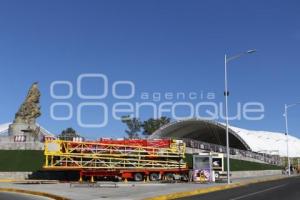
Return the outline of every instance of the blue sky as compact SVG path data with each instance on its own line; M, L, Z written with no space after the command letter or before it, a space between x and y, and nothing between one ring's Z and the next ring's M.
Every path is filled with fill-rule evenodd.
M299 85L300 63L300 5L299 1L261 1L257 0L245 1L216 1L212 0L194 1L180 1L176 0L162 1L19 1L1 0L0 5L0 64L1 68L0 90L2 94L0 100L0 123L11 121L32 82L38 81L42 92L41 103L43 115L38 119L39 123L52 132L59 133L63 129L71 126L87 137L93 138L104 137L124 137L124 125L109 116L108 125L102 128L81 128L76 121L76 109L78 104L86 101L79 98L75 90L72 98L65 100L54 100L50 94L50 85L52 81L63 80L70 81L75 89L77 77L85 73L98 73L107 75L110 89L115 81L126 80L134 82L136 90L135 97L130 100L131 103L140 102L138 95L142 92L214 92L216 96L215 103L223 102L224 73L223 66L225 53L232 55L251 48L259 49L256 54L242 57L229 64L230 109L234 113L237 102L258 101L265 105L265 118L259 121L235 120L229 123L243 128L274 131L284 131L283 104L300 101ZM74 114L70 120L57 121L50 118L50 105L56 102L68 102L75 108ZM296 136L300 136L299 118L300 106L291 108L289 118L290 132ZM98 94L97 80L86 81L83 87L86 94ZM101 113L88 109L84 113L83 119L91 123L101 119ZM109 92L108 98L95 101L107 103L109 110L116 101ZM144 110L143 118L151 117L150 112ZM126 94L125 88L121 88L118 92ZM63 87L57 94L65 94ZM63 111L58 111L57 115L64 115ZM183 110L178 112L185 114Z

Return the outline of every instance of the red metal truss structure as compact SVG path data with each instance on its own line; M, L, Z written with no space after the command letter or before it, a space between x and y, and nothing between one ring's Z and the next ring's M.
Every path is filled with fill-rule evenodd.
M45 162L44 169L63 170L100 170L107 169L105 170L140 169L150 169L154 170L163 169L186 169L186 164L183 160L185 153L185 145L182 141L178 140L161 139L157 140L145 140L141 139L137 140L117 140L103 139L99 141L74 142L70 141L54 140L45 142Z

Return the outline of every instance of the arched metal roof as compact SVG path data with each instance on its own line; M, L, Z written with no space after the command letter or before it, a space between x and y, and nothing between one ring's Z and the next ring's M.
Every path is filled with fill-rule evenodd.
M186 138L198 140L205 142L226 146L226 126L222 123L197 119L188 119L190 120L175 121L168 124L162 127L156 131L152 134L151 138L162 138L166 137L171 138ZM281 156L286 156L287 154L286 135L282 133L261 131L248 130L239 128L233 126L229 126L229 131L230 147L246 150L250 150L256 152L271 153L275 152ZM290 157L300 157L300 141L297 137L289 136L289 153Z

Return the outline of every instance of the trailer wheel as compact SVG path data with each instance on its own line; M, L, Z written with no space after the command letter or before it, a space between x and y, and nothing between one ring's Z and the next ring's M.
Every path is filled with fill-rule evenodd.
M158 181L159 179L159 174L157 173L150 173L149 177L150 181Z
M188 175L186 174L182 174L180 175L181 177L181 181L183 181L188 182L189 180Z
M143 181L143 174L141 173L135 173L134 176L134 181Z
M174 174L172 173L168 173L165 175L165 179L168 181L173 181L174 179Z

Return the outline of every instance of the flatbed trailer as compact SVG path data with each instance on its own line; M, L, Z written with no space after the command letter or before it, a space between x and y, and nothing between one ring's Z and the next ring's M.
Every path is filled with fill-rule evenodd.
M183 180L188 180L188 174L189 170L187 169L127 169L129 170L124 169L122 170L81 170L80 173L80 181L84 180L82 179L86 177L87 177L93 182L95 178L100 177L111 178L117 180L121 179L127 181L127 180L140 181L152 181L169 180L169 181L178 179Z

